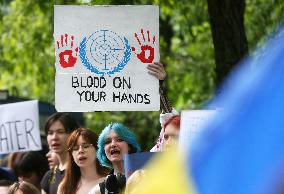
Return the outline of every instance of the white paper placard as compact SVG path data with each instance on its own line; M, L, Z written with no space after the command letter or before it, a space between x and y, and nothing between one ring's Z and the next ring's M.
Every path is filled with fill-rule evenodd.
M16 152L21 152L35 150L41 150L42 146L40 137L39 122L39 116L38 101L27 101L23 102L15 103L0 105L0 154Z
M152 111L159 110L160 106L159 93L159 84L158 79L153 76L148 74L147 64L159 61L159 10L158 6L146 5L141 6L55 6L54 17L54 34L56 53L56 72L55 103L57 111L76 112L109 111Z
M181 125L179 139L179 146L181 151L185 152L188 150L189 146L193 140L201 131L206 124L217 114L217 110L188 110L186 111L182 111L181 114Z

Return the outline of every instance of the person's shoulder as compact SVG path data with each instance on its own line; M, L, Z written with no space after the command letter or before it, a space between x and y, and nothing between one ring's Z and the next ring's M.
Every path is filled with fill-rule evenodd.
M51 176L52 170L48 170L43 177L40 184L42 188L42 190L46 192L47 193L49 186L49 180Z
M53 171L51 170L53 169L51 169L47 171L44 175L42 179L42 182L46 180L48 180L48 179Z
M61 177L61 171L56 167L54 168L53 168L47 171L43 177L41 181L41 185L43 188L44 184L47 188L48 187L55 182L56 182L56 179L60 179L57 177ZM62 176L63 178L63 175Z
M64 178L65 172L65 170L61 170L58 168L57 167L54 171L55 176L57 181L62 182L60 181Z

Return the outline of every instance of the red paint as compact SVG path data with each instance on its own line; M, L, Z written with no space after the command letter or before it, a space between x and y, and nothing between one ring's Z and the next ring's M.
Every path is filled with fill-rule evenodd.
M58 50L57 52L59 52L58 57L59 55L59 62L61 66L61 67L66 68L70 67L74 67L75 64L77 60L78 47L77 46L74 50L74 36L70 36L67 34L62 34L60 37L60 44L58 40L57 42ZM61 49L60 47L61 44Z
M141 28L141 33L143 41L144 41L143 44L141 42L137 34L138 33L134 33L135 38L136 38L138 43L140 46L140 50L142 51L138 54L134 51L136 51L135 47L131 47L133 53L134 52L136 54L138 59L143 63L152 63L154 59L154 48L153 44L155 43L155 35L153 38L152 43L151 41L150 34L148 30L146 31L147 35L147 41L144 34L144 30L142 29ZM147 55L146 57L146 53L149 53L148 57Z
M71 36L71 49L73 46L74 36Z
M155 35L153 38L153 45L155 42Z
M63 35L61 35L61 45L63 48Z
M67 46L67 40L68 36L69 35L65 34L65 43Z
M139 39L137 34L135 32L135 36L139 44L140 46L141 44L141 43Z
M141 53L139 54L137 54L138 60L139 58L141 62L146 63L152 63L154 59L154 48L151 46L147 45L143 45L142 47L141 45ZM149 50L150 53L148 57L147 56L147 59L145 55L147 50Z
M144 42L145 42L144 32L142 28L141 30L141 32Z
M148 41L149 42L150 42L150 38L149 31L147 29Z
M72 50L65 50L59 54L59 62L60 64L63 68L74 67L75 64L77 60L77 57L73 57L72 52ZM78 51L78 48L75 49ZM67 58L67 60L64 59ZM65 57L66 56L68 57Z

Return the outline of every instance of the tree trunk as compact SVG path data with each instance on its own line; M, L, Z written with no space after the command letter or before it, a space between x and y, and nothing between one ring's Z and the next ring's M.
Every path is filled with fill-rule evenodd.
M248 52L248 45L244 25L245 0L207 0L212 34L213 38L213 42L215 50L216 74L216 85L217 87L222 83L224 79L232 69Z

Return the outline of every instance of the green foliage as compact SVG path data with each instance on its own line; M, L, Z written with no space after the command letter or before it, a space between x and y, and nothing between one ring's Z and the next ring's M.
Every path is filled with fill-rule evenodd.
M1 77L0 88L6 87L10 89L14 87L20 91L20 95L28 97L38 98L49 101L53 100L53 95L46 95L54 93L54 82L50 79L54 74L54 70L51 66L54 62L54 53L52 47L52 36L48 35L51 34L50 22L43 11L36 2L31 0L29 1L13 1L10 5L8 14L3 17L1 37L1 45L3 45L1 56ZM41 84L43 83L50 83L48 84Z
M284 0L247 0L246 14L245 15L246 19L245 21L246 31L250 48L253 49L262 45L273 32L278 28L281 21L283 22L284 16Z
M12 92L17 88L19 96L39 99L54 104L54 80L55 66L53 31L53 4L88 4L97 5L154 4L160 6L160 57L166 68L167 74L166 86L168 95L174 107L179 110L201 108L205 102L211 98L215 89L214 84L215 75L214 50L207 11L207 1L189 0L91 0L58 0L52 1L30 0L15 0L9 1L7 0L0 4L0 16L1 20L0 31L1 36L0 53L0 89L8 88ZM144 151L150 149L159 133L159 112L97 112L95 113L85 113L86 126L99 132L110 122L122 122L135 131ZM247 0L245 20L246 30L249 42L251 48L263 43L267 34L271 33L283 17L284 11L284 2L280 0Z
M203 1L194 1L169 1L167 2L161 1L160 10L161 23L168 25L168 29L162 29L165 27L161 26L161 36L161 60L166 65L166 69L168 73L168 77L167 81L169 98L173 100L173 105L179 109L193 109L202 107L203 102L210 98L214 90L214 51L211 36L210 27L207 16L207 4ZM166 39L167 33L168 31L172 31L171 39Z

